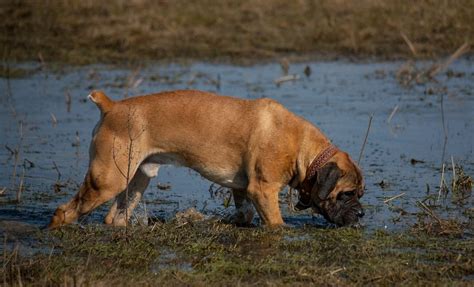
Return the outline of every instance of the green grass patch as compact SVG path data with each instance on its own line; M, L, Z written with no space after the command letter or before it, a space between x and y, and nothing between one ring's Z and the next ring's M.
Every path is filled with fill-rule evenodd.
M241 228L211 220L184 224L175 221L150 227L112 228L94 225L83 227L76 225L50 232L46 231L37 235L46 252L31 256L23 257L16 251L5 252L0 276L8 284L58 285L63 284L174 285L178 284L203 285L279 285L283 284L300 285L308 284L325 285L357 285L378 284L438 285L469 284L468 280L474 273L474 240L469 237L434 236L419 229L400 233L372 232L352 228L320 229L312 227L271 229L259 228Z

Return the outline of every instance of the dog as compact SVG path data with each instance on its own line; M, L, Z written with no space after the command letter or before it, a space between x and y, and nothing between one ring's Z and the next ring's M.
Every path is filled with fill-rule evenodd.
M105 202L116 198L105 219L105 223L120 226L126 225L134 209L138 203L151 178L157 176L160 165L171 164L191 168L209 180L232 190L236 210L232 220L237 224L251 224L256 210L265 226L278 226L284 224L279 207L279 193L284 187L289 186L299 191L299 202L295 207L299 210L310 208L324 216L326 220L340 226L356 224L364 214L360 199L364 192L364 183L361 171L347 153L336 148L320 130L308 121L292 113L276 101L266 98L251 100L240 99L196 90L178 90L114 101L100 91L94 91L87 97L99 107L101 117L93 131L89 152L90 162L84 181L78 192L71 201L58 207L48 227L56 228L73 222L82 215L87 214Z

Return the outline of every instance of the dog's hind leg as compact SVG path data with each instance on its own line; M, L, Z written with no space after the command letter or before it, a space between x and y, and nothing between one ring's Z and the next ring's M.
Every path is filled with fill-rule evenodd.
M129 185L128 188L118 195L115 203L114 201L115 209L115 213L113 205L111 209L104 222L116 226L125 226L128 222L133 213L133 211L140 201L141 198L151 179L145 175L139 170L135 175ZM113 211L113 217L111 216Z
M245 226L250 225L253 219L255 214L255 210L250 199L246 196L246 190L232 189L233 196L236 209L235 213L232 215L231 220L237 225Z
M115 226L125 226L128 221L133 213L133 211L138 204L141 198L149 183L150 179L142 172L139 169L127 188L118 195L109 212L105 219L105 224L111 224Z
M143 195L150 181L150 177L156 177L160 166L157 164L146 163L141 165L128 187L128 197L127 194L127 189L118 195L105 219L105 224L111 224L115 226L124 226L126 225Z
M57 208L49 226L50 228L54 228L71 223L78 219L82 215L89 213L97 207L107 201L113 198L121 191L125 189L126 185L124 180L119 178L116 180L108 180L108 176L98 177L95 172L89 170L85 178L84 182L81 186L78 193L74 197L74 198L67 203L62 205Z
M133 179L139 164L143 159L139 151L135 152L130 156L121 149L114 150L114 143L121 147L128 147L125 141L119 145L110 138L102 139L101 144L96 144L94 138L91 147L91 162L83 183L74 198L67 203L62 205L57 208L48 228L54 228L74 222L82 215L89 213L100 205L114 198L127 187L127 173L129 178Z

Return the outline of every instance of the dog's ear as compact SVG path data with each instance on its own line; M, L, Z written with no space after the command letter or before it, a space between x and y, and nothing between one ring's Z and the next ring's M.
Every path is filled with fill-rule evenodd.
M332 162L327 164L317 172L317 178L315 183L313 186L311 194L312 198L317 201L325 200L331 192L336 186L339 179L342 175L342 171L339 168L336 163Z

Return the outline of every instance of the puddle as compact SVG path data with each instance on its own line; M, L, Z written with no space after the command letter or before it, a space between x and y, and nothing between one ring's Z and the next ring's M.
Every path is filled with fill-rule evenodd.
M302 242L307 240L311 240L312 238L308 235L304 235L302 236L284 236L283 239L287 242Z
M37 239L37 235L40 231L39 228L34 225L27 223L18 221L0 220L0 228L1 244L0 251L9 250L13 252L17 251L20 255L29 256L39 252L43 253L48 251Z
M157 259L155 263L151 265L150 270L154 275L158 274L162 271L169 270L177 270L185 272L189 272L193 271L191 263L183 261L176 253L171 250L164 248L160 249L160 254Z
M451 158L463 167L466 174L474 175L473 137L474 133L474 73L472 60L460 59L449 68L463 77L450 77L445 73L438 75L438 81L410 87L401 87L396 78L396 72L403 62L353 63L344 61L308 63L313 73L308 78L303 74L307 63L291 65L289 73L299 75L297 80L275 84L274 80L283 76L279 64L271 64L242 67L196 63L188 66L170 65L151 66L142 70L127 70L104 66L89 66L52 72L42 71L26 78L0 79L1 94L0 117L0 220L17 221L39 227L47 224L55 208L71 198L82 180L88 165L88 147L92 130L99 117L99 110L85 98L92 89L102 89L115 100L129 96L176 89L199 89L250 99L269 97L279 101L290 110L316 124L334 143L357 159L365 136L369 115L373 115L373 121L361 165L365 175L367 191L362 200L367 210L362 223L366 228L395 230L406 229L416 220L415 214L420 211L416 201L425 199L427 195L438 198L444 140L441 106L442 95L447 141L444 154L447 185L451 177ZM144 204L149 217L171 218L178 212L192 207L205 215L224 215L233 212L233 206L227 207L227 196L210 196L210 182L191 170L169 166L161 169L158 177L153 179L144 196ZM281 206L286 222L291 225L324 225L324 221L307 213L290 213L284 201L284 190ZM469 220L463 211L473 206L473 196L467 199L462 208L452 204L449 196L435 212L445 217ZM107 211L106 204L81 222L101 222ZM18 186L23 182L20 203L16 203Z

